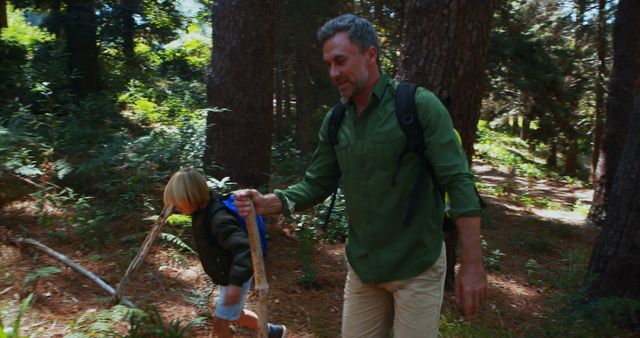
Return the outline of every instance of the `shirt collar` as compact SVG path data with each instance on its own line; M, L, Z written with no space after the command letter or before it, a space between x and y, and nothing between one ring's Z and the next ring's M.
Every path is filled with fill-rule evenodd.
M370 94L372 99L374 95L377 99L377 103L381 101L386 91L387 86L390 84L390 79L385 73L380 73L380 76L371 94ZM342 97L341 100L343 104L349 104L354 105L350 98L346 98ZM371 99L370 102L371 105Z

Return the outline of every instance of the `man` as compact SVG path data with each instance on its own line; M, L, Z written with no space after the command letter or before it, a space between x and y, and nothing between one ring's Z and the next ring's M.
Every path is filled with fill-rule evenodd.
M319 132L319 143L303 181L282 190L275 190L273 194L263 195L254 190L242 190L235 193L237 206L242 216L249 213L249 198L259 214L288 213L308 208L328 197L341 180L350 223L346 249L348 272L345 284L342 329L342 337L388 337L392 329L395 337L437 337L439 315L442 302L446 261L442 234L443 201L434 183L429 178L424 182L416 210L409 224L402 224L410 194L421 168L420 157L415 154L407 154L399 164L398 157L407 141L395 114L395 90L397 83L380 73L378 61L380 49L378 38L372 25L365 19L348 14L329 20L318 32L318 37L323 46L323 59L347 109L338 132L338 143L334 145L328 139L329 112ZM456 295L458 303L466 316L475 315L486 296L486 277L483 269L480 241L480 208L465 155L455 136L448 112L434 95L420 87L415 96L417 113L424 130L425 154L432 164L439 183L449 193L452 216L460 233L461 251L461 266L457 276Z

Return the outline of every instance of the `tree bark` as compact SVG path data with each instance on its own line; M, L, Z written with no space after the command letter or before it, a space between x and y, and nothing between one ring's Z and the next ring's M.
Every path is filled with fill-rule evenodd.
M519 114L516 114L512 116L512 118L511 131L513 135L519 135L520 133L519 118Z
M450 98L452 103L449 110L454 126L460 134L469 163L471 162L482 98L484 94L484 74L488 50L491 21L494 1L490 0L479 1L463 0L439 1L426 1L412 0L405 3L404 21L402 32L401 55L397 78L403 80L415 82L434 92L437 96ZM449 290L454 284L454 269L456 258L457 235L455 230L445 237L446 250L451 253L447 258L447 264L446 285Z
M611 201L616 202L606 204L606 217L602 223L602 229L595 243L585 282L589 295L594 298L607 297L615 297L640 300L640 262L638 258L640 254L640 202L640 95L637 95L627 142L626 146L620 157L620 162L612 184L608 192ZM635 319L637 326L640 312L637 308L634 313L629 313L630 317Z
M463 146L470 161L473 154L473 149L480 112L481 101L484 94L484 74L489 43L489 35L494 1L489 0L479 1L462 0L440 1L423 1L413 0L405 3L405 11L400 63L397 78L415 82L434 92L438 97L448 97L453 101L449 110L455 127L461 135Z
M276 61L274 69L274 92L275 96L274 101L274 114L273 118L274 140L279 143L285 139L284 133L283 116L284 101L283 96L284 89L282 64L280 61Z
M555 140L550 140L547 159L546 160L546 165L550 168L555 168L557 165L557 141Z
M588 216L589 221L600 226L604 220L609 200L608 190L612 187L612 176L616 173L621 154L628 139L628 134L632 104L640 77L640 24L640 2L633 0L620 0L614 25L613 38L614 58L607 102L607 115L605 125L600 159L597 164L593 203Z
M122 0L120 11L120 17L122 24L121 36L123 43L122 47L123 49L123 54L125 58L125 62L130 65L135 64L135 55L134 46L135 48L134 36L136 24L133 16L136 12L139 5L136 0Z
M7 7L6 0L0 0L0 31L4 28L8 28L8 22Z
M207 90L208 96L208 104L212 107L223 108L227 111L219 112L213 111L208 114L205 157L206 171L216 177L228 176L242 186L264 187L268 186L270 167L273 109L272 96L273 92L274 16L274 0L253 0L241 1L223 0L214 2L212 11L213 31L213 49L211 67Z
M606 37L606 13L605 8L606 0L599 0L598 20L597 39L597 68L596 77L594 82L595 94L595 103L593 135L593 144L591 172L592 183L596 181L596 169L598 165L602 145L604 98L604 82L606 67L605 61Z
M579 149L578 148L578 143L576 137L568 140L568 144L565 153L565 159L564 174L570 176L575 176L577 171L577 162Z
M64 16L64 31L66 39L66 47L69 54L68 68L72 87L76 93L82 96L100 91L101 87L99 57L99 48L97 44L97 22L93 0L68 0L66 10Z
M295 136L297 148L305 155L311 151L310 119L311 107L311 86L305 62L304 44L297 44L296 49L295 72L295 84L296 100L295 104L296 110L295 117Z

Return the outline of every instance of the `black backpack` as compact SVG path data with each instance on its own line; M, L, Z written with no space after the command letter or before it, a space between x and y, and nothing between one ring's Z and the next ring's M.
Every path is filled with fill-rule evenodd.
M416 84L408 82L400 82L396 88L395 109L398 122L406 137L405 147L399 155L398 162L398 168L391 183L395 184L395 180L401 161L407 153L416 152L419 156L422 168L412 189L403 221L404 225L409 225L417 207L422 186L427 176L430 176L444 203L445 192L441 185L437 181L433 167L430 162L424 154L426 148L423 137L423 130L417 115L415 100ZM345 105L340 101L334 108L329 119L328 134L329 143L334 146L339 143L338 136L338 131L344 117L345 111ZM337 194L337 187L332 196L332 199L326 217L324 227L326 228L329 222L330 216L334 206ZM443 230L447 232L454 229L454 225L452 220L449 216L445 214L443 225ZM481 208L486 207L484 202L476 189L475 190L480 202ZM450 99L440 99L447 108L450 104Z

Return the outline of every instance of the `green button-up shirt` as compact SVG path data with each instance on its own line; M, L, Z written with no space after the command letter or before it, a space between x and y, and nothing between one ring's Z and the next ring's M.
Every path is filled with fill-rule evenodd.
M397 82L382 74L375 87L367 107L358 117L353 103L347 103L344 118L338 132L338 145L332 146L328 139L328 123L330 112L326 116L319 133L319 143L303 181L282 190L276 190L275 194L282 200L285 214L294 210L304 210L322 201L331 194L340 180L346 201L348 218L350 223L346 247L347 260L363 282L375 284L414 277L429 268L440 255L442 242L443 201L431 179L425 179L417 209L409 225L402 224L414 184L421 168L419 155L410 152L398 163L399 158L407 139L398 123L395 113L395 90ZM475 216L480 214L480 206L474 191L473 176L469 169L466 157L454 133L450 117L446 109L434 94L419 87L416 93L416 106L419 118L424 130L425 154L432 164L438 180L450 197L450 214L454 219L460 216ZM394 185L393 178L397 170L397 174Z

